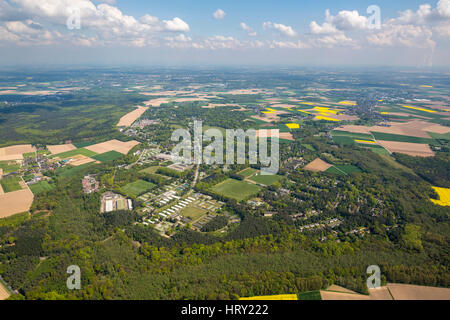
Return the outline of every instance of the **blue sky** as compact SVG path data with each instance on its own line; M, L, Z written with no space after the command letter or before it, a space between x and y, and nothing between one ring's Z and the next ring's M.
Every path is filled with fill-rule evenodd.
M107 63L125 65L153 64L195 65L199 64L324 65L339 65L446 66L450 64L450 0L408 0L386 1L346 0L340 1L236 0L220 1L190 0L106 0L102 1L86 0L0 0L0 65L23 64L102 64ZM366 9L375 3L380 9L381 19L375 27Z

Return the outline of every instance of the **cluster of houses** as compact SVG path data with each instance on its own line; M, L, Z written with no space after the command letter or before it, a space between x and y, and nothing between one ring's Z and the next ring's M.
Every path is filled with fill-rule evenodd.
M192 202L195 201L195 198L191 197L189 197L185 199L180 201L175 205L170 208L158 214L164 218L166 218L175 214L176 214L183 209Z
M342 224L342 221L337 218L334 218L324 223L315 223L303 226L302 226L299 228L300 232L303 232L304 230L321 229L326 227L327 226L331 228L334 228Z
M82 185L84 193L89 194L96 192L99 190L99 182L95 179L95 175L86 175L82 180Z

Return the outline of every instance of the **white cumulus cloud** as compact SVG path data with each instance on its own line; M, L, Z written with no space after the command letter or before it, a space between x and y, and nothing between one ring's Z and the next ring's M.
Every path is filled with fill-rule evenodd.
M289 37L293 37L297 36L297 32L290 26L282 25L284 24L275 23L268 21L270 22L264 22L263 24L263 28L266 29L273 29L277 31L281 34Z

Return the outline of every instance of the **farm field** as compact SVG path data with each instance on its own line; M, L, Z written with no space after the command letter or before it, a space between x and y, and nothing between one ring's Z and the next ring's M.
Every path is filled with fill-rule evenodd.
M20 184L21 180L22 181L20 177L15 176L11 176L11 177L4 178L0 180L0 183L5 193L13 192L15 191L22 190L22 186Z
M0 148L0 161L21 160L23 159L23 154L28 153L35 152L36 150L35 148L30 145L15 145L8 147Z
M29 187L35 196L36 195L49 191L50 191L54 189L54 186L50 184L46 181L41 181L37 183L29 186Z
M33 193L27 188L25 189L16 191L0 195L0 208L3 208L0 212L0 218L8 217L16 214L25 212L29 211L33 201L34 197Z
M52 155L68 152L74 150L75 150L79 147L77 147L72 144L64 144L62 145L47 145L47 149L51 152L49 153L54 154Z
M140 143L134 140L126 142L124 142L114 139L115 140L111 140L86 147L85 149L89 150L96 153L97 154L102 154L111 151L116 151L125 155L135 146L139 144Z
M138 196L144 193L153 189L156 185L152 183L142 180L138 180L136 181L128 184L121 189L128 195L137 197Z
M148 107L143 107L139 106L137 109L127 114L122 117L117 125L119 127L128 127L132 125L142 114L144 114Z
M439 200L431 199L432 202L438 205L443 206L450 206L450 189L448 188L446 188L432 187L439 196Z
M298 300L319 300L323 299L321 297L320 291L310 291L308 292L302 292L297 295L298 296Z
M393 134L378 132L373 131L372 133L375 138L375 139L379 140L390 141L402 142L415 143L428 144L433 142L434 140L430 138L424 138L418 137Z
M103 162L112 161L117 160L117 159L122 157L123 155L123 154L113 150L105 153L96 155L91 157L93 159Z
M386 141L378 140L378 143L391 153L395 152L409 155L413 156L428 157L434 156L434 153L428 145L426 144L410 143L402 142Z
M70 166L67 166L63 168L59 168L54 172L59 176L64 177L68 177L72 176L85 169L95 164L92 162L78 166L74 167Z
M14 161L0 161L0 168L3 169L3 174L14 172L20 169L20 164Z
M258 193L261 189L261 187L252 184L247 182L232 179L228 179L212 187L212 191L217 193L225 197L231 198L240 201L244 200Z
M256 173L255 175L249 178L249 180L253 181L259 184L263 184L264 185L269 186L281 180L282 178L282 176L276 175L261 175L260 173Z
M331 167L332 165L324 161L319 158L316 159L305 166L304 169L305 170L316 172L321 172L325 171Z
M4 300L7 299L10 295L9 291L6 288L1 282L0 280L0 300Z
M91 151L83 148L79 148L81 149L77 149L61 153L57 154L51 157L57 157L61 159L65 159L76 156L77 155L82 155L87 157L91 157L97 155L97 153Z

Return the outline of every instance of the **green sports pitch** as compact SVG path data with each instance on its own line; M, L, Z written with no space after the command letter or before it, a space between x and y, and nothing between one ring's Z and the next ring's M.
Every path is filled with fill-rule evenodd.
M247 199L252 196L258 193L262 189L261 187L244 181L240 181L233 179L228 179L214 186L211 190L216 193L225 197L233 199L240 201Z
M121 189L127 194L127 195L136 197L156 187L156 185L152 183L144 181L145 180L138 180L136 181L128 184Z

